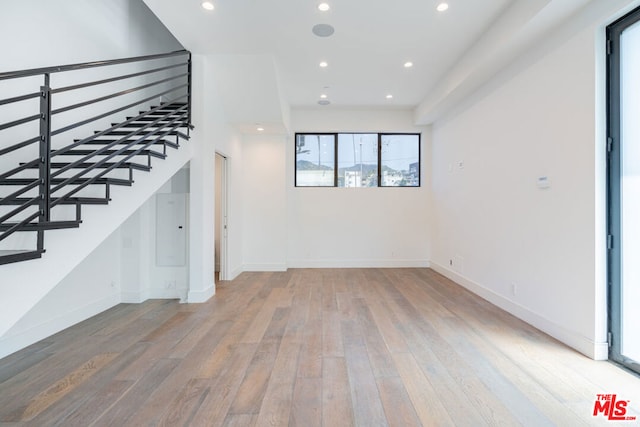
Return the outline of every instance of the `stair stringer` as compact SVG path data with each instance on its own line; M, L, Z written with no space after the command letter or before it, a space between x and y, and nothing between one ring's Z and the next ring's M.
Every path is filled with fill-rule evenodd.
M43 258L4 265L0 265L0 341L9 330L129 217L180 169L193 157L193 144L197 143L197 134L193 131L191 141L182 143L180 149L170 151L167 159L154 161L150 172L134 172L134 184L130 187L111 187L111 202L105 206L82 206L82 223L79 228L63 230L52 230L45 233L45 251ZM19 349L10 349L0 348L0 358Z

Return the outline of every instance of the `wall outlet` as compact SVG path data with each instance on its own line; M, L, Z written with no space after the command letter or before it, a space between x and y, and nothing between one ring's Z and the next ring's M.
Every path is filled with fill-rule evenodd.
M517 285L515 283L511 283L511 294L512 296L516 296L517 294Z

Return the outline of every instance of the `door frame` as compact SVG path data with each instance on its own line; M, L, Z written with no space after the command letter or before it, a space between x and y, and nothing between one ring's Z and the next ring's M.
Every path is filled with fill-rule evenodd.
M606 31L607 69L606 77L607 85L606 123L607 132L607 229L608 271L607 275L608 293L608 331L609 359L624 366L640 374L640 361L634 361L622 355L621 340L621 294L622 290L621 241L621 141L621 99L620 38L624 30L640 21L640 8L637 8L607 26Z
M216 151L214 158L214 168L218 155L222 160L222 170L220 174L221 180L220 186L221 190L220 198L221 202L220 210L221 216L221 230L215 229L215 233L219 234L220 250L219 257L220 257L219 280L228 280L228 269L228 201L228 157L220 152ZM214 225L215 223L215 212L214 214Z

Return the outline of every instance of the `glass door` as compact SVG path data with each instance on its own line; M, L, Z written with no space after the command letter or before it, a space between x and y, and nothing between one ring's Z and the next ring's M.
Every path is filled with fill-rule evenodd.
M609 198L608 202L609 226L608 246L609 250L609 303L610 359L640 373L640 10L639 8L607 27L608 73L608 106Z

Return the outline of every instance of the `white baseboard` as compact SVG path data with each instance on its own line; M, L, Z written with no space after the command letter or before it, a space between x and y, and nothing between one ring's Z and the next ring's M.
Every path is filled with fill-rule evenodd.
M338 259L323 259L319 260L313 259L293 259L288 262L288 268L428 268L430 264L429 260L419 259L356 259L352 260Z
M207 288L203 290L193 291L189 290L187 297L187 303L203 303L208 301L215 293L215 283L212 282Z
M121 292L121 303L133 303L138 304L143 302L150 298L150 293L148 289L137 291L125 291Z
M498 294L474 281L439 264L432 261L430 263L432 269L486 300L560 341L588 357L597 360L606 360L608 357L608 346L606 342L596 342L573 331L568 330L564 327L499 294Z
M242 270L248 272L281 272L287 270L287 265L284 263L263 263L259 264L244 264Z
M233 280L239 276L243 271L243 269L242 267L238 267L226 275L228 276L224 279L227 280Z
M179 289L151 289L149 296L150 299L181 299L182 291Z
M41 340L46 338L87 319L113 307L121 302L119 294L116 294L69 311L65 311L60 315L14 335L4 336L0 339L0 358L7 356ZM7 334L12 334L10 330Z

